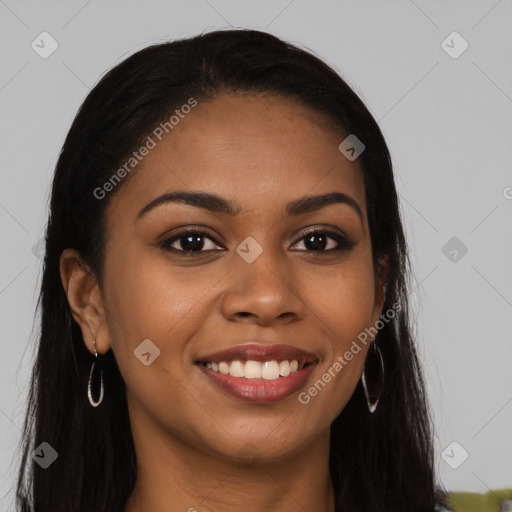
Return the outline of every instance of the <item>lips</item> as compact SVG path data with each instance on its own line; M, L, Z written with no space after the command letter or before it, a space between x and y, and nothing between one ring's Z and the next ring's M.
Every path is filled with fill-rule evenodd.
M197 366L215 386L232 396L245 401L264 403L275 402L286 398L301 389L319 360L313 353L288 345L263 345L255 343L247 343L219 351L200 357L195 361ZM254 374L254 367L266 367L261 374ZM232 365L236 365L237 371L233 372L228 369ZM244 375L242 368L247 372L251 366L251 375ZM279 368L284 371L276 372L276 366L280 363Z

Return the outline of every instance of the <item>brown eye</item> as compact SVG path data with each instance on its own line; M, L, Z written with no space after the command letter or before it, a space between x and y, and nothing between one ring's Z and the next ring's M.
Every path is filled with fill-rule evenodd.
M300 241L304 240L303 244L306 251L319 252L326 252L348 250L352 248L355 244L355 243L348 240L343 236L338 233L327 231L313 230L302 237Z
M174 236L163 241L159 244L161 248L172 251L190 253L197 253L215 250L218 245L209 234L203 231L189 229L175 235Z

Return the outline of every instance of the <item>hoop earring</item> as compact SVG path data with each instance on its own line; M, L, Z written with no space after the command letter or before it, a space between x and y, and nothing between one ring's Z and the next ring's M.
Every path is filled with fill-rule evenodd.
M370 413L375 413L380 397L384 381L384 361L380 349L374 340L370 347L365 363L362 374L362 383L368 407ZM377 366L380 377L377 389L377 387L374 382L369 386L367 382L366 373L369 359L372 367ZM375 359L378 359L379 364L375 365Z
M96 407L101 404L104 396L104 390L103 377L101 365L101 361L96 349L95 339L93 342L94 348L94 360L92 364L89 376L88 383L88 398L90 403L92 407ZM99 380L100 384L99 397L97 401L94 400L92 394L92 385L93 375L95 372L99 372ZM97 383L97 375L95 380Z

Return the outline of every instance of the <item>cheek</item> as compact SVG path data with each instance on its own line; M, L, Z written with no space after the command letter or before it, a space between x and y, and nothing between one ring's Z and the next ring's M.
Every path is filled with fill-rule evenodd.
M361 332L371 325L375 298L375 285L371 261L367 262L363 259L354 258L351 263L330 272L322 274L318 272L310 276L305 284L310 291L306 296L308 300L308 306L326 328L327 336L332 340L333 356L335 352L345 351Z
M190 363L186 349L189 340L204 322L206 308L211 308L208 298L208 290L214 290L219 278L214 272L200 272L183 269L170 268L155 262L154 258L144 257L139 253L138 257L127 256L120 260L114 260L105 273L109 278L104 287L107 306L108 329L110 333L112 349L134 406L142 409L156 421L179 430L187 431L187 425L192 424L194 415L199 416L204 413L199 401L190 399L187 369ZM183 411L183 415L178 418L172 413L176 410Z
M372 325L372 320L375 295L375 285L371 258L354 258L351 263L330 273L319 279L319 274L310 278L308 288L317 292L309 294L309 306L317 317L319 327L330 341L330 345L311 387L306 389L300 401L312 409L319 418L324 417L326 410L330 411L329 416L331 420L335 418L350 399L360 378L369 344L369 339L365 334L365 330Z
M188 338L188 334L192 335L201 319L202 308L208 299L208 290L213 290L219 278L215 273L182 268L168 268L164 265L158 264L150 257L126 258L122 261L112 265L108 271L109 281L104 288L110 315L109 329L112 336L112 345L117 357L123 357L124 353L131 352L145 339L150 339L162 349L172 343L173 358L179 357Z

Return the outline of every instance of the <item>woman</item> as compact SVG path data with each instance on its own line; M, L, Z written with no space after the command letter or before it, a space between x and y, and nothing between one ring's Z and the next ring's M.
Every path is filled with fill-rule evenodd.
M378 125L355 93L333 70L313 55L269 35L254 31L230 30L148 47L125 60L105 75L87 97L68 134L58 162L53 183L41 294L42 328L25 429L25 447L18 487L19 511L252 511L267 510L431 512L444 503L441 492L436 491L431 430L423 379L407 319L407 254L389 153Z

